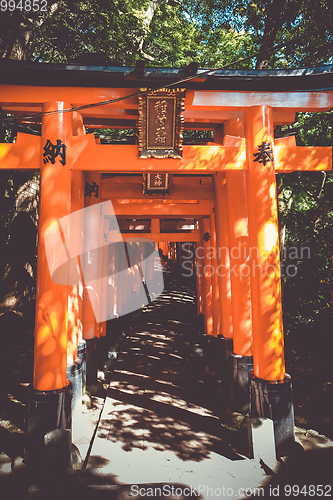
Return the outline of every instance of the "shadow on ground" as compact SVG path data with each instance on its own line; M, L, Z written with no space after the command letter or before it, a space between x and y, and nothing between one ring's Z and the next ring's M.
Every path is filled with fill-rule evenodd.
M101 442L118 444L122 451L128 454L136 450L144 451L148 449L173 454L186 465L192 463L201 464L213 454L224 457L234 463L240 463L248 452L247 435L245 428L238 429L225 419L225 389L205 373L203 360L196 354L195 347L198 340L197 312L193 291L194 283L189 280L185 281L175 274L168 274L167 290L150 306L143 309L135 318L119 353L118 362L109 374L111 381L106 395L112 402L109 413L104 413L96 436ZM182 500L191 496L185 493L186 483L152 483L139 486L152 489L153 494L137 495L131 484L122 484L117 474L100 473L109 463L108 457L92 452L86 469L48 474L23 468L14 475L11 471L11 461L23 452L23 428L25 405L27 395L25 386L31 380L31 347L29 338L22 338L20 350L21 367L16 364L18 350L12 346L2 352L1 365L1 416L9 425L0 427L0 467L0 498L12 498L61 499L85 497L88 492L94 500L107 499L165 498ZM258 496L262 498L290 498L288 486L295 487L325 485L330 484L333 450L317 439L315 447L307 446L308 452L295 448L295 453L283 461L276 473L267 468L264 490ZM165 493L178 490L176 494L154 494L166 484ZM326 485L327 497L333 493ZM217 471L222 480L224 470ZM194 492L191 497L200 498ZM248 498L252 497L249 490ZM10 324L5 327L10 330ZM222 495L212 495L217 498Z

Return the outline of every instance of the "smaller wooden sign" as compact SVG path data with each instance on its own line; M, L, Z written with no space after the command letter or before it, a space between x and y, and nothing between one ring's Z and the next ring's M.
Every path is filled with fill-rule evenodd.
M139 96L139 158L182 158L182 136L184 120L183 116L184 108L185 89L164 89L157 91L153 91ZM146 89L139 89L142 91L148 90Z
M151 173L143 174L143 193L148 195L159 194L159 195L164 194L171 194L172 183L171 174L165 173L155 172Z

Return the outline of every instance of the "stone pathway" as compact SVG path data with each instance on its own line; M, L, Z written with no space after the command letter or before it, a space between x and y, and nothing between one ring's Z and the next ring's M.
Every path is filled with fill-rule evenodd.
M140 484L142 494L149 488L165 488L165 493L174 485L188 493L193 488L207 499L223 496L223 488L231 493L233 498L244 498L268 478L258 463L241 455L231 446L229 437L233 432L222 426L217 414L209 402L209 392L203 381L203 371L200 359L194 356L196 313L193 292L185 285L178 282L170 285L162 295L142 312L121 352L112 375L104 407L87 466L91 470L118 485L131 485L131 493L138 497L146 495L136 495Z
M333 442L313 431L297 430L296 434L305 450L283 459L273 471L261 466L259 461L246 458L247 449L246 436L225 423L221 410L223 397L207 379L201 358L195 355L197 316L191 284L169 277L168 285L164 293L132 321L132 327L119 353L119 358L110 375L105 404L100 397L95 409L84 413L74 441L86 461L82 469L67 471L60 475L55 471L47 475L19 468L13 474L12 461L5 453L0 453L0 498L63 500L90 496L94 500L139 500L147 497L154 499L185 500L190 497L211 500L222 498L290 498L289 485L300 489L305 483L310 493L309 485L322 485L326 497L333 496L333 491L330 487L333 458ZM103 408L97 425L99 407Z

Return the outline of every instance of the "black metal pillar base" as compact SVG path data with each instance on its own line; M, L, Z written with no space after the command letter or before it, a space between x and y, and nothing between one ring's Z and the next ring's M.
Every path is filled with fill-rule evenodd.
M289 454L293 449L295 440L294 427L294 414L292 392L292 384L290 375L286 374L283 382L273 382L260 379L255 377L253 373L250 373L250 418L263 417L273 419L275 444L276 452L279 457Z
M27 405L25 421L25 440L24 457L25 463L33 468L37 467L45 470L51 463L53 467L63 469L71 466L71 437L72 415L71 409L72 399L72 383L67 380L65 387L58 390L50 391L37 391L31 386L28 388L29 392L29 397ZM63 430L63 436L59 440L59 435ZM55 433L54 439L51 433Z
M198 323L197 335L200 340L202 336L205 332L205 329L204 314L200 313L198 316Z
M96 337L91 339L86 339L86 382L87 386L96 384L97 380L98 359L98 355L97 346L98 339Z
M249 390L249 373L253 371L253 356L246 356L238 355L234 353L230 353L231 370L230 389L230 411L246 414L249 410L249 403L250 399Z
M200 343L203 350L203 359L205 364L210 365L211 369L215 369L218 365L217 341L217 337L212 336L214 335L203 334L201 337Z
M220 355L219 368L220 375L224 389L228 392L230 388L231 368L230 355L233 351L233 339L225 337L220 334L217 338L218 340L218 347Z
M107 359L108 345L108 338L105 336L101 336L98 340L97 350L98 354L98 368L103 369L104 364Z
M78 344L77 354L77 358L81 359L82 371L82 396L85 395L86 391L86 342L83 338Z
M76 419L82 415L82 359L78 358L73 364L67 365L67 378L72 384L72 415L73 425L75 425Z

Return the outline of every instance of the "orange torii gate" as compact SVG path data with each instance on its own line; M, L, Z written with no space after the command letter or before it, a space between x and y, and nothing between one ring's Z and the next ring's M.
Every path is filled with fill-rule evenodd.
M160 172L178 174L211 174L213 182L210 194L174 192L166 204L162 198L125 195L133 202L128 204L115 200L113 207L116 216L149 217L155 220L146 236L155 241L192 241L196 243L198 311L204 315L205 331L211 341L218 336L234 363L234 409L243 410L243 375L253 368L251 379L251 415L267 417L263 403L264 394L279 395L280 404L288 407L286 439L291 439L293 432L290 378L285 373L282 318L275 172L331 170L332 148L318 147L297 147L294 137L274 139L274 126L294 123L295 113L326 111L333 108L332 67L296 71L218 71L200 76L198 69L184 89L184 128L214 130L214 142L203 145L184 145L180 157L139 157L138 145L102 144L85 131L85 127L136 128L139 116L138 88L164 89L189 71L163 68L107 68L25 63L1 61L0 104L5 112L13 113L22 124L41 125L41 135L18 133L15 144L0 144L0 169L40 169L41 178L38 247L34 377L31 401L48 401L47 418L38 412L28 418L28 434L31 438L30 450L41 426L43 432L65 425L56 417L59 400L66 401L68 362L75 363L77 344L80 340L80 318L83 322L83 338L89 341L105 334L105 325L96 323L85 289L82 296L79 285L70 286L53 282L48 266L44 241L46 231L51 225L73 212L100 202L102 193L85 197L85 186L103 186L103 174L114 172L120 174ZM199 221L199 229L181 239L178 233L163 235L159 230L159 219L163 217L192 217ZM280 417L272 409L277 449L282 444ZM99 237L100 232L88 221L86 231ZM105 307L102 290L95 290ZM80 238L80 227L71 237ZM68 321L70 297L72 321ZM101 256L99 266L108 266ZM234 251L242 248L241 256Z

